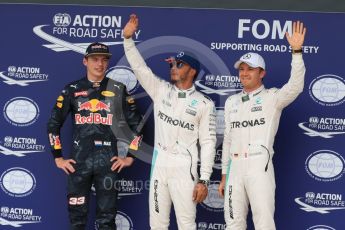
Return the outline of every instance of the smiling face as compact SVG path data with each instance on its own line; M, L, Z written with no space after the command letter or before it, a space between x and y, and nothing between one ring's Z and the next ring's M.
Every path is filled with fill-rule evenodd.
M86 67L87 71L87 78L92 81L100 81L104 78L106 70L107 70L109 62L109 57L104 55L90 55L92 56L84 57L83 62L83 63Z
M243 63L240 64L239 69L239 74L240 80L243 86L244 91L248 93L253 91L259 88L262 84L262 78L265 76L266 72L266 71L259 67L255 68L254 68L243 62Z

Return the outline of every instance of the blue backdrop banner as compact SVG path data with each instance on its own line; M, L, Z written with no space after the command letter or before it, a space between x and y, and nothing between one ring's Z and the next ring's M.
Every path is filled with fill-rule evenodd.
M345 13L286 12L241 10L161 8L59 5L13 4L0 4L1 51L0 66L0 107L2 112L0 119L0 229L46 229L55 230L68 229L68 220L66 190L67 178L63 171L56 167L49 148L46 126L52 108L64 85L85 76L85 68L81 62L86 48L90 43L97 41L109 45L113 55L107 77L123 82L136 100L141 113L145 115L144 138L138 157L133 166L122 171L119 180L114 186L120 188L116 221L119 230L149 230L148 199L149 180L154 136L152 102L136 79L124 56L122 30L132 12L140 17L140 27L133 38L147 63L158 76L169 80L169 67L163 60L182 49L194 53L203 66L195 82L196 87L211 98L216 104L217 114L217 151L208 198L197 207L197 230L225 229L223 214L223 199L218 196L217 190L221 175L221 161L224 124L224 103L228 96L241 91L242 87L234 63L242 54L252 51L260 53L266 59L267 73L264 80L266 87L281 87L289 79L291 64L291 50L285 38L285 32L291 32L293 20L302 20L308 29L303 51L307 70L304 91L283 113L276 138L274 163L277 183L275 220L278 230L314 230L319 229L344 230L343 218L345 214L344 142L345 138L345 71L344 67ZM62 131L63 155L68 157L71 145L71 122L69 118ZM95 229L95 207L93 194L88 229ZM178 229L172 212L170 229ZM251 218L248 218L248 229L254 229ZM124 152L126 146L119 144L120 153Z

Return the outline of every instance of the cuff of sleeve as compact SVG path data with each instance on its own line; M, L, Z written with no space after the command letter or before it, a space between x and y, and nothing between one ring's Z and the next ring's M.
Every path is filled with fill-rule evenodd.
M52 153L54 158L57 158L62 157L62 153L61 149L57 150L53 150Z
M136 157L136 156L129 152L127 153L127 157L131 157L135 159Z
M227 173L227 169L222 169L222 175L226 175Z
M303 58L303 57L302 53L294 53L296 54L292 54L292 61L295 62L302 62Z
M134 43L133 39L131 38L126 39L128 38L124 38L124 46L127 47L131 47Z

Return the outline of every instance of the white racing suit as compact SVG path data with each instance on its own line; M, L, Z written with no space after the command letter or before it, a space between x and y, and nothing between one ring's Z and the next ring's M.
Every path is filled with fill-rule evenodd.
M225 103L225 126L222 161L222 175L226 174L226 180L224 204L224 214L226 222L226 229L237 230L245 230L247 226L247 215L249 202L251 207L253 216L253 220L256 230L271 230L276 229L274 220L275 200L275 185L274 170L272 162L274 139L277 131L282 110L293 101L302 92L304 84L305 67L301 54L292 54L292 63L291 76L288 82L280 89L275 88L265 89L263 85L255 91L248 94L244 92L230 96Z
M181 90L168 82L161 79L154 75L141 56L136 48L132 39L124 39L125 54L137 78L150 97L152 98L154 104L155 138L154 150L152 162L149 200L150 214L150 223L151 229L168 229L171 206L173 202L179 230L180 229L191 230L196 228L195 217L196 219L196 203L192 201L193 190L198 180L197 166L198 158L198 151L197 142L199 142L201 148L200 153L200 159L201 163L200 172L200 180L209 180L214 162L216 139L216 134L215 107L212 101L196 90L194 86L187 90Z

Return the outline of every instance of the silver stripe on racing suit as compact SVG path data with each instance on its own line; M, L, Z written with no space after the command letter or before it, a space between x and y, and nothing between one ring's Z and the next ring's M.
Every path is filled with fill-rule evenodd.
M192 200L193 189L198 180L197 165L199 154L197 143L200 143L200 179L205 180L209 180L214 162L216 139L216 134L215 107L213 101L206 97L196 90L194 86L187 90L181 90L174 85L157 77L146 64L136 47L132 39L124 39L124 47L126 56L137 78L142 86L146 91L153 101L154 105L155 135L155 142L154 153L152 163L149 201L150 211L150 223L151 229L168 229L171 204L173 201L179 229L196 229L195 219L196 217L196 204ZM179 97L179 93L185 95L185 97Z
M303 90L304 85L305 67L301 53L292 55L291 74L289 81L280 89L275 88L265 89L263 85L255 91L248 94L243 92L230 96L225 103L225 126L222 161L222 175L226 174L224 213L227 229L231 229L242 230L246 229L246 220L249 202L252 210L254 223L256 230L270 230L275 229L274 217L275 195L275 184L274 171L272 161L274 139L277 131L282 110L297 98L297 97Z

